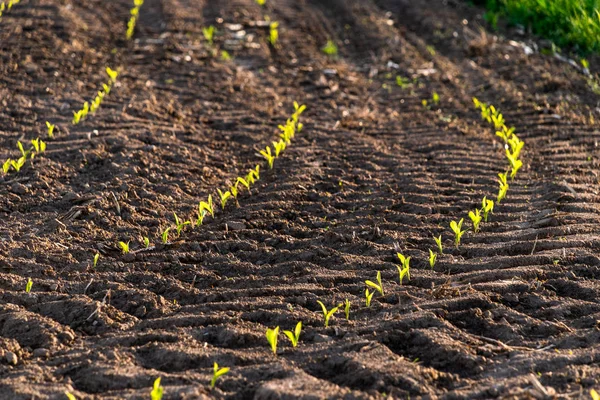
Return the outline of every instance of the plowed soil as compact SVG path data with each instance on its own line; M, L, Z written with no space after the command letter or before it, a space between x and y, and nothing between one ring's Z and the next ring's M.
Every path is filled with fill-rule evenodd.
M250 0L145 0L133 41L124 40L131 1L23 0L0 20L0 157L18 157L17 142L45 135L45 120L58 124L46 154L0 180L0 399L64 399L67 390L80 399L148 399L153 381L161 376L166 399L421 398L587 398L600 379L600 228L598 99L578 69L550 55L527 54L520 43L534 40L507 28L500 36L483 28L482 10L455 0L268 0L265 8ZM261 161L256 152L271 142L291 112L294 99L307 105L303 130L271 170L263 169L259 182L211 219L162 245L159 234L173 223L173 214L194 219L197 203ZM507 167L502 144L472 105L472 96L499 107L525 143L524 167L480 234L467 233L458 250L447 225L480 205L482 197L496 198L496 175ZM73 127L72 114L102 86L105 66L123 67L117 83L95 116ZM271 353L264 335L266 328L292 329L299 320L305 325L297 349L282 334L277 355ZM340 310L325 329L318 299L330 308L348 299L352 305L349 322ZM370 309L364 305L365 279L373 280L381 270L386 295L375 295ZM396 251L412 257L411 279L399 285ZM440 233L447 248L432 271L427 260ZM279 23L279 45L269 45L265 16ZM232 370L209 389L214 361ZM320 50L330 38L339 45L339 56L330 58ZM201 27L217 27L214 49L203 39ZM414 81L407 89L396 86L396 75ZM132 253L121 255L117 242L130 242ZM441 103L422 107L435 91ZM32 292L25 293L27 278L33 279ZM214 54L227 49L230 61ZM97 267L91 265L95 253L101 253ZM144 251L143 236L154 245Z

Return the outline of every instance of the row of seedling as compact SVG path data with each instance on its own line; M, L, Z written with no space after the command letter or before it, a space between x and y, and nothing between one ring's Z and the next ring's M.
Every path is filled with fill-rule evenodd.
M250 195L252 187L260 178L261 164L257 164L254 168L250 169L246 175L237 177L232 185L223 189L217 189L218 199L219 203L215 204L213 194L208 195L207 199L200 201L197 208L195 217L188 220L180 218L176 213L173 213L175 225L170 224L166 229L162 231L161 240L163 244L169 243L170 236L175 233L178 238L186 226L195 227L200 227L208 216L214 218L220 206L221 210L225 210L229 202L233 199L239 207L238 198L245 189ZM299 120L300 115L305 111L306 106L294 102L294 112L284 125L279 125L280 134L277 141L273 141L272 146L267 146L258 152L259 157L264 158L269 169L273 169L275 160L282 155L286 148L289 146L296 133L298 133L303 129L303 125ZM119 242L118 245L124 255L130 252L129 242ZM143 243L146 248L150 247L150 239L147 237L143 237ZM96 256L94 262L94 266L98 263Z
M25 147L21 141L17 141L17 146L20 152L20 157L16 159L8 158L2 165L2 170L5 175L12 171L19 172L28 160L34 161L33 160L37 154L38 155L46 151L46 143L39 138L32 140L31 141L31 146L29 149L25 149Z
M102 90L100 90L91 102L85 102L80 110L73 112L72 124L75 125L86 119L89 114L94 114L98 110L106 96L110 93L112 86L116 83L119 73L119 71L107 67L106 72L108 76L108 81L102 84ZM47 126L49 131L49 135L51 135L50 126L47 121Z
M316 301L321 307L323 322L325 328L329 327L330 320L338 311L343 310L346 321L350 321L351 302L346 298L345 301L330 309L327 308L324 303L319 300ZM379 293L380 296L384 296L384 288L380 270L378 270L375 281L367 280L365 282L366 287L365 292L365 307L370 308L375 293ZM410 281L410 263L411 257L407 257L400 253L396 253L401 264L396 265L398 272L399 282L401 286L406 278ZM273 329L268 328L266 332L266 337L273 353L276 354L280 327L278 326ZM299 340L303 322L299 321L293 331L282 331L291 343L292 347L297 347Z
M514 180L518 172L523 165L520 155L525 143L514 133L515 127L507 127L504 117L496 107L479 101L477 98L473 98L474 105L481 111L482 119L493 125L496 131L496 135L503 140L506 157L508 161L508 167L506 171L498 174L498 182L499 186L496 201L483 197L481 207L469 212L468 216L471 221L473 234L477 234L480 230L480 226L482 222L487 222L489 214L493 212L495 204L499 204L506 198L509 187L508 179ZM450 227L454 235L454 244L458 249L462 237L469 229L463 229L464 217L457 221L450 221ZM438 253L442 254L443 251L441 235L434 238L438 247ZM437 255L430 248L430 264L433 268Z
M135 29L139 16L140 9L144 2L144 0L134 0L134 4L130 11L130 17L127 24L127 28L126 37L129 41L133 36Z
M10 11L14 5L19 4L21 0L10 0L8 1L4 1L0 2L0 17L2 17L3 13L7 11Z

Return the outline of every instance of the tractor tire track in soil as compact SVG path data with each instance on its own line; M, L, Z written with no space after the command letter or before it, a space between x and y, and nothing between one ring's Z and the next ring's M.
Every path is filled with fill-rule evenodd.
M145 0L132 42L123 41L130 2L29 0L0 20L0 154L4 159L14 155L16 140L42 136L45 119L58 123L59 132L44 155L15 175L4 176L0 192L0 398L60 398L67 389L79 398L147 398L154 378L161 376L166 398L298 398L310 395L335 398L524 398L554 396L583 399L600 378L599 227L597 98L587 89L584 77L564 63L536 54L527 56L516 43L479 30L482 11L455 1L362 0L285 0L260 7L252 0ZM158 244L160 233L172 223L173 213L191 219L198 202L257 163L256 151L272 141L290 112L293 99L307 104L303 130L271 170L264 169L256 186L199 228L188 229L171 245L121 256L116 244L126 240L139 251L143 235ZM459 250L452 247L448 226L497 193L496 174L506 168L503 148L470 102L473 95L498 107L526 143L523 158L526 165L479 235L467 234ZM70 112L97 91L105 65L124 65L118 83L94 117L73 128ZM292 349L282 335L277 357L270 352L264 334L267 327L293 328L298 320L304 323L299 347ZM317 299L332 307L348 299L353 303L349 322L340 311L325 329ZM382 272L386 296L375 296L371 308L364 307L364 280L373 279ZM412 257L411 280L398 285L396 250ZM266 15L280 23L280 46L267 45L268 29L259 23ZM427 254L438 234L444 235L445 252L431 271ZM215 361L232 369L211 392L208 386ZM203 40L201 27L213 24L218 28L213 49ZM331 38L339 45L339 58L329 58L319 50ZM417 81L405 90L395 84L397 74ZM421 106L435 91L441 95L440 105ZM31 294L24 293L28 276L35 282ZM214 55L224 50L233 56L228 62ZM90 266L97 251L102 252L97 268Z

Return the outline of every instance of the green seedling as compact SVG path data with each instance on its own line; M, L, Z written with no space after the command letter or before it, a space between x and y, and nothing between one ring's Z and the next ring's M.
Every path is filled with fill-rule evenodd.
M497 204L500 204L503 199L505 198L509 188L509 186L507 182L507 174L505 173L499 173L498 176L499 190L497 198Z
M510 139L514 136L515 127L513 127L509 128L504 125L500 128L501 130L496 131L496 135L501 138L502 138L505 143L508 143Z
M468 215L471 220L473 225L473 229L474 233L478 233L480 229L480 224L482 220L482 217L479 209L475 209L474 211L470 211Z
M456 248L458 248L462 237L466 231L467 230L462 230L462 225L464 221L464 218L461 218L459 222L453 221L450 222L450 227L453 232L454 232L455 236L455 244Z
M11 166L11 162L14 160L8 159L3 163L2 168L3 171L5 175L6 174L8 173Z
M277 22L271 22L269 26L269 43L273 46L275 47L279 39L279 30L278 32L279 23Z
M82 118L83 118L83 112L80 110L81 111L73 112L73 117L72 124L75 125L79 124L80 123Z
M521 160L517 158L511 153L509 149L506 149L506 156L509 161L511 170L510 176L512 181L516 175L519 170L523 165L522 161Z
M512 135L507 141L511 151L513 157L518 159L520 155L520 153L524 145L524 142L519 139L516 135Z
M297 347L302 327L302 321L298 322L293 332L286 330L282 332L288 337L291 342L293 347Z
M266 4L266 0L256 0L256 3L261 6L264 6Z
M229 192L230 192L232 197L237 201L238 192L237 183L236 184L231 187L230 186Z
M128 254L130 250L129 247L129 242L126 243L121 241L118 244L121 249L123 254Z
M338 48L336 44L332 40L328 40L326 44L321 49L322 52L327 55L331 57L336 57L338 54Z
M150 394L151 396L151 400L162 400L164 390L160 383L161 383L161 379L160 377L155 380L153 384L153 388Z
M203 27L202 29L202 33L204 37L211 47L212 46L213 46L214 41L214 37L216 30L216 28L212 25L208 26L210 27Z
M326 307L321 301L317 300L317 303L319 303L322 309L324 320L324 325L326 329L329 325L329 321L332 316L338 311L339 307L334 307L330 310L328 311Z
M429 250L429 263L432 270L433 270L437 260L437 253L433 252L430 248Z
M238 177L235 185L237 188L237 185L241 183L248 191L249 193L250 191L250 182L247 180L241 177Z
M218 362L214 362L213 369L213 376L211 380L210 385L211 389L215 389L214 388L219 377L220 377L226 374L230 371L230 368L228 367L219 368Z
M494 200L488 200L485 196L482 201L482 208L484 221L487 222L488 220L488 215L489 213L493 213L494 204Z
M206 215L207 215L207 211L205 210L199 210L197 216L196 226L201 226Z
M440 102L440 97L438 93L437 92L433 92L432 94L432 98L431 100L433 104L438 105Z
M344 306L344 311L346 320L349 321L351 304L349 300L347 299L345 299Z
M117 78L119 74L120 73L116 70L111 69L110 67L106 67L106 72L109 77L110 81L111 85L112 84L116 83ZM141 0L133 0L137 2Z
M130 40L133 36L136 24L139 17L139 13L140 9L143 4L144 0L134 0L134 5L130 11L130 19L128 20L126 36L127 40Z
M407 78L400 76L396 76L396 84L402 89L406 89L412 86L412 81L408 78Z
M24 149L23 145L19 140L17 143L17 146L22 155L22 157L27 158L27 157L29 154L29 152Z
M411 257L406 257L402 254L401 253L397 253L397 257L398 257L401 264L397 266L397 267L399 274L399 282L401 286L404 278L405 276L409 281L410 279L410 263Z
M53 138L54 136L55 125L50 123L51 122L46 121L47 130L47 134L49 138Z
M180 236L181 232L186 225L190 225L192 223L189 221L181 221L178 217L176 213L174 213L174 217L176 226L177 235Z
M600 400L600 394L593 389L590 390L590 395L592 399L593 400Z
M437 236L439 237L433 237L435 242L436 242L438 249L439 254L442 255L443 253L442 235Z
M214 217L214 208L212 199L212 195L209 195L207 200L206 202L202 201L200 201L199 206L199 212L205 211L207 213Z
M382 297L384 294L382 283L380 270L377 273L377 283L375 283L369 280L365 281L366 285L378 291Z
M277 328L271 329L268 328L266 332L266 336L267 340L271 347L273 354L276 354L277 350L277 346L279 331L279 326L275 327Z
M77 400L77 398L71 393L67 391L65 392L65 396L67 396L67 399L70 400Z
M31 279L32 278L28 278L26 285L26 289L25 289L28 294L30 293L32 288L33 282Z
M231 196L231 192L229 191L223 192L219 189L217 189L218 195L219 193L222 209L224 209L226 205L228 200Z
M163 232L161 235L162 242L163 244L167 244L168 243L169 235L169 231L172 229L169 227L167 227Z
M369 292L369 291L368 287L365 291L366 305L366 307L370 307L373 296L375 292Z
M279 157L280 154L285 150L286 146L286 142L282 139L278 142L273 142L273 147L275 150L275 157Z
M273 167L274 160L275 158L272 153L271 150L270 146L267 146L265 149L260 151L260 155L264 157L267 161L270 169L274 168Z
M36 153L41 153L45 152L46 148L46 143L38 138L36 139L31 140L31 142Z
M100 255L99 253L96 253L93 258L93 268L96 268L97 266L97 265Z
M21 168L25 165L26 159L27 158L23 156L16 160L9 160L12 167L16 172L19 172Z
M143 241L144 245L145 248L149 248L150 246L150 241L148 237L143 237Z

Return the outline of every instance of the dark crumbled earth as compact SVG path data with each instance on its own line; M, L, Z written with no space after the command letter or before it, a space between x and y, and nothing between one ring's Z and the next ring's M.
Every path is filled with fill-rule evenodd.
M555 57L535 52L534 40L506 27L501 35L484 30L483 11L456 0L268 0L263 8L253 0L145 0L132 41L124 40L131 1L22 0L0 20L0 157L19 157L17 142L46 136L45 120L58 125L45 153L18 172L0 176L0 399L65 399L67 390L79 399L149 399L153 381L161 376L165 399L425 398L468 399L589 398L589 390L600 386L600 292L599 99L579 69ZM255 154L273 141L293 109L293 100L307 105L302 130L270 171L263 165L260 181L199 227L189 228L163 246L159 235L173 223L173 214L194 220L199 201L232 183L262 159ZM479 234L467 233L457 250L447 225L480 205L482 197L496 198L498 173L506 169L503 144L471 103L474 96L501 109L506 120L525 142L522 170ZM106 80L105 67L121 68L119 79L97 113L78 125L71 125L72 113L93 97ZM271 353L265 337L266 328L292 329L301 320L304 326L297 349L281 334L277 356ZM373 280L381 270L385 292L365 308L365 279ZM350 320L339 310L325 329L318 299L329 308L350 300ZM399 284L396 251L411 257L411 279ZM446 249L433 269L428 266L429 250L441 233ZM214 362L232 369L210 390ZM267 18L279 22L279 43L270 46ZM336 58L320 50L331 38L340 48ZM212 48L203 37L202 27L218 28ZM130 242L131 253L122 255L117 242ZM440 104L421 105L435 93ZM142 237L150 237L152 248L144 251ZM397 86L396 76L408 78L406 87ZM31 293L24 291L28 277L33 281Z

